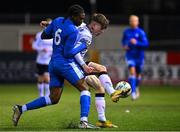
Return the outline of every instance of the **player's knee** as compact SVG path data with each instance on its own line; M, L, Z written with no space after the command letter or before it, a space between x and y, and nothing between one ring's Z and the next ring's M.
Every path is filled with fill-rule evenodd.
M91 86L94 88L95 88L96 93L105 93L104 89L101 84L101 83L98 78L94 75L91 75L86 77L86 82Z
M76 86L76 87L80 92L84 90L89 90L88 84L86 83L84 79L80 79L82 80L79 80L75 86Z
M53 88L52 90L51 88L50 95L51 96L49 96L51 100L52 105L53 104L57 104L59 102L62 91L60 91L60 88Z
M49 77L45 76L44 78L44 82L47 83L49 83L50 80Z
M129 71L130 75L136 76L136 71L135 67L131 67L130 69L129 67Z
M100 71L102 71L107 72L107 68L105 66L101 65L100 67Z
M37 84L41 84L45 81L39 81L40 80L36 81L39 83Z
M102 87L100 87L96 89L96 93L99 93L104 94L105 92L104 88Z
M135 76L136 76L136 73L134 72L130 72L130 75Z
M40 75L37 80L38 80L38 83L43 83L44 80L43 79Z

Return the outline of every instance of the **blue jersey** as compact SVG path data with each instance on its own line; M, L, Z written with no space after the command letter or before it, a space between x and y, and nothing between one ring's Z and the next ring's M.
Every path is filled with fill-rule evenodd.
M77 38L78 32L77 28L76 27L73 23L69 18L66 19L62 17L59 17L52 21L52 23L45 29L45 33L48 35L53 37L53 53L51 58L52 58L51 60L61 61L68 58L72 58L67 60L72 61L73 61L73 55L74 55L83 50L87 48L85 43L84 43L78 47L75 47L75 43Z
M85 43L77 47L75 44L79 32L78 32L77 28L69 18L57 17L59 18L54 19L52 22L44 31L48 38L52 37L53 39L53 51L51 59L49 66L50 80L50 86L51 88L56 87L63 87L64 81L64 79L68 80L72 85L76 85L78 81L84 77L83 73L79 66L75 63L74 59L74 55L83 50L87 47Z
M126 59L130 59L143 60L144 58L144 48L148 47L148 41L145 33L142 29L138 28L134 29L130 28L128 28L124 31L122 41L122 46L126 46L129 47L129 50L126 51ZM133 38L137 40L137 43L135 45L131 44L130 40Z

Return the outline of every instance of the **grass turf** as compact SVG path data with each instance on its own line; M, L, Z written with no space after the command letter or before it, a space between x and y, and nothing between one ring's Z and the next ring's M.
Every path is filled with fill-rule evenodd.
M117 103L113 103L108 95L106 95L106 113L107 119L111 120L115 124L119 126L119 128L108 129L106 128L98 130L100 131L129 131L134 130L138 131L141 130L145 131L149 130L156 131L164 130L169 131L173 130L176 131L180 130L180 88L176 87L167 86L155 87L147 87L143 86L141 89L141 97L136 101L131 101L130 97L122 99ZM64 90L60 102L56 105L36 110L31 111L24 113L19 122L19 125L16 127L13 126L11 121L12 111L12 106L15 104L23 104L28 102L38 97L38 92L36 86L31 84L17 84L15 85L0 85L0 131L25 131L23 130L31 131L49 130L50 131L60 130L69 131L78 131L77 126L79 122L79 92L73 88L69 86L64 88ZM89 120L91 123L95 124L97 120L97 115L94 103L94 91L92 91L92 100L90 113ZM126 112L127 109L131 112Z

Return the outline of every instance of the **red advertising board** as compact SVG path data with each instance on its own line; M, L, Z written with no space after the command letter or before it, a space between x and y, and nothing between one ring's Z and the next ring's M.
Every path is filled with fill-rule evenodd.
M170 65L176 65L180 64L180 52L176 51L177 52L173 51L172 52L168 52L167 55L167 64Z
M35 34L31 33L30 33L24 33L22 36L22 51L25 52L33 52L32 45L33 40L34 42Z

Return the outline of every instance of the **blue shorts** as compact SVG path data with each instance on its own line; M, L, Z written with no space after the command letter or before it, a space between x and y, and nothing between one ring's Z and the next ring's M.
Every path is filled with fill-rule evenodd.
M128 68L133 67L137 68L136 69L136 72L139 73L141 73L143 69L144 64L144 60L140 60L130 59L126 58L126 62L128 66Z
M62 88L64 85L64 79L65 79L70 83L73 85L76 85L79 80L83 78L84 78L84 74L80 67L74 62L61 62L51 61L49 65L50 81L50 88L58 87Z

